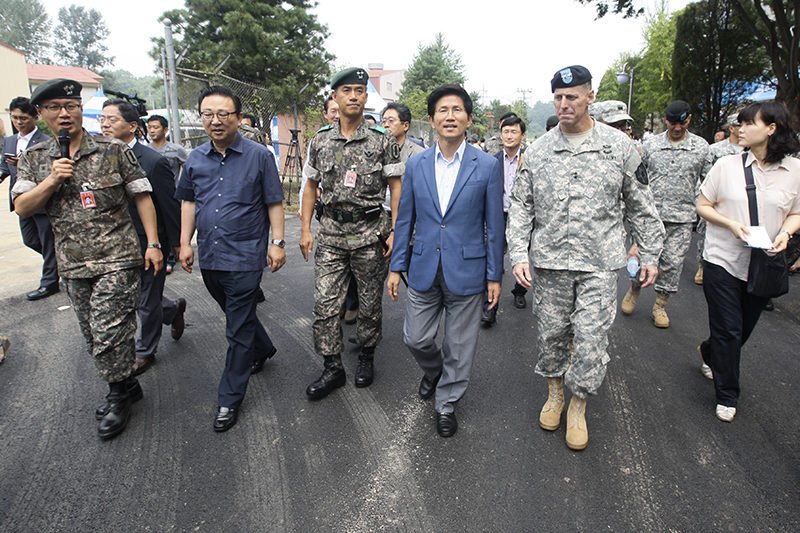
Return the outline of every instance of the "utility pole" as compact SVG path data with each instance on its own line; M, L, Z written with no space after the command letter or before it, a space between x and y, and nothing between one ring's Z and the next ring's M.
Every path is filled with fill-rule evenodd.
M165 88L167 92L167 101L169 104L169 116L170 130L172 134L172 143L181 144L180 114L178 108L178 102L176 76L176 68L174 44L172 36L171 20L164 20L165 36L165 45L166 67L165 76L168 84Z
M527 108L527 94L532 92L532 90L530 89L524 89L518 88L516 92L521 93L523 102L526 106Z

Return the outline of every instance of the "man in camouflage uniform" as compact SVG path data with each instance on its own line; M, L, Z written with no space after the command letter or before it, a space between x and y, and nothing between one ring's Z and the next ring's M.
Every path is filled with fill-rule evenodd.
M58 139L42 143L26 152L20 160L18 178L12 192L17 213L24 218L44 207L52 223L59 272L64 281L82 331L100 377L109 383L108 401L95 412L99 421L98 434L101 439L111 438L123 431L129 419L132 403L142 397L142 389L132 376L135 354L136 310L140 295L140 270L143 260L138 237L128 210L128 196L133 198L147 234L148 244L144 258L145 269L153 264L156 274L164 264L157 233L156 213L149 193L152 189L132 150L118 139L94 137L82 128L81 84L72 80L56 79L41 84L32 94L31 102L53 132L69 131L69 157L61 157Z
M669 296L677 292L684 258L691 241L692 226L696 218L696 191L712 166L708 143L699 136L689 133L688 129L692 116L689 104L678 99L667 106L665 117L667 130L644 143L642 147L642 159L645 165L658 212L666 231L663 248L658 265L660 275L655 287L657 298L651 313L656 327L667 328L670 322L665 309ZM622 311L626 314L632 314L642 287L633 279L631 287L623 300Z
M743 148L738 144L739 138L739 130L741 125L738 121L738 115L734 114L727 117L727 128L729 131L729 137L711 145L709 150L711 155L711 164L712 166L721 158L728 155L742 154ZM703 281L703 269L702 256L705 238L706 222L704 219L700 218L696 228L698 236L697 251L698 270L694 277L695 284L702 285ZM696 195L699 196L700 186L705 178L703 175L697 186Z
M556 72L551 85L560 126L552 129L528 148L513 187L506 234L514 276L523 287L530 288L533 279L533 298L538 331L539 360L535 372L548 379L549 397L540 414L540 427L552 431L559 427L564 404L563 384L573 392L567 418L566 442L571 449L582 450L588 443L585 415L586 397L596 394L606 374L608 333L615 317L617 270L625 264L623 233L623 207L627 209L634 231L643 238L640 251L643 265L640 277L645 286L653 284L658 272L656 265L663 236L663 227L658 219L644 168L637 150L625 134L591 119L587 109L594 99L589 70L580 66L571 66ZM574 359L570 357L569 341L571 332L574 336ZM530 272L529 259L533 262L534 274ZM530 229L535 219L533 234Z
M317 237L318 242L315 257L315 299L313 333L316 352L325 358L323 374L305 390L310 399L322 398L336 388L343 386L346 380L341 358L343 349L342 330L338 316L345 298L349 273L354 272L358 285L359 305L357 335L361 349L355 380L356 387L367 387L373 382L373 355L382 335L382 285L387 275L393 239L391 233L396 215L404 166L400 161L400 149L393 135L388 130L363 120L363 109L367 99L368 72L360 68L348 68L336 74L331 81L332 94L340 109L340 122L323 127L314 138L310 148L306 168L308 183L304 190L300 247L306 261L314 240L310 229L318 185L322 185L321 200L323 207ZM381 206L387 186L391 189L392 221Z

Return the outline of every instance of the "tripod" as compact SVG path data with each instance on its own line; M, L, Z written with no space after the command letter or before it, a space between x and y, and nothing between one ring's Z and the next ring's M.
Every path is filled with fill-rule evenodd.
M301 130L295 129L290 129L292 136L291 142L289 145L283 167L282 182L288 175L289 181L289 186L286 205L292 205L291 199L293 178L297 178L298 184L302 183L301 182L302 162L300 157L298 139L298 135Z

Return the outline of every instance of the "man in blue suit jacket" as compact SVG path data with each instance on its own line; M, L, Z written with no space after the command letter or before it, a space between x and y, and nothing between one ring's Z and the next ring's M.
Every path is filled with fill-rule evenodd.
M490 308L496 307L500 293L504 242L502 169L497 159L465 143L465 131L472 123L472 102L467 92L459 85L446 85L433 90L426 101L429 119L438 136L437 144L408 161L398 210L390 275L387 284L390 297L396 301L401 272L407 271L409 284L403 340L424 372L418 393L426 399L435 394L438 433L443 437L451 437L458 430L454 407L466 391L477 343L484 295L487 285ZM446 309L445 334L441 349L435 343L441 315ZM416 232L413 250L409 243L414 228Z
M3 155L0 161L0 182L10 175L9 192L16 182L18 158L23 151L51 138L39 130L37 126L38 113L27 97L17 97L12 100L9 106L9 111L18 133L5 137L3 145ZM59 292L59 280L52 227L44 209L27 218L20 218L20 228L24 244L43 256L43 265L39 288L27 294L28 300L38 300ZM14 204L10 200L10 211L14 211Z

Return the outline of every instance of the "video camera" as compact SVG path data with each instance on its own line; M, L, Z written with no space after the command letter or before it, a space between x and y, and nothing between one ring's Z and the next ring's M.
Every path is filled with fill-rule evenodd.
M121 92L117 92L110 90L105 90L105 94L118 97L127 101L133 105L137 111L139 117L147 116L148 112L146 106L146 100L138 97L136 93L132 96L126 94Z

